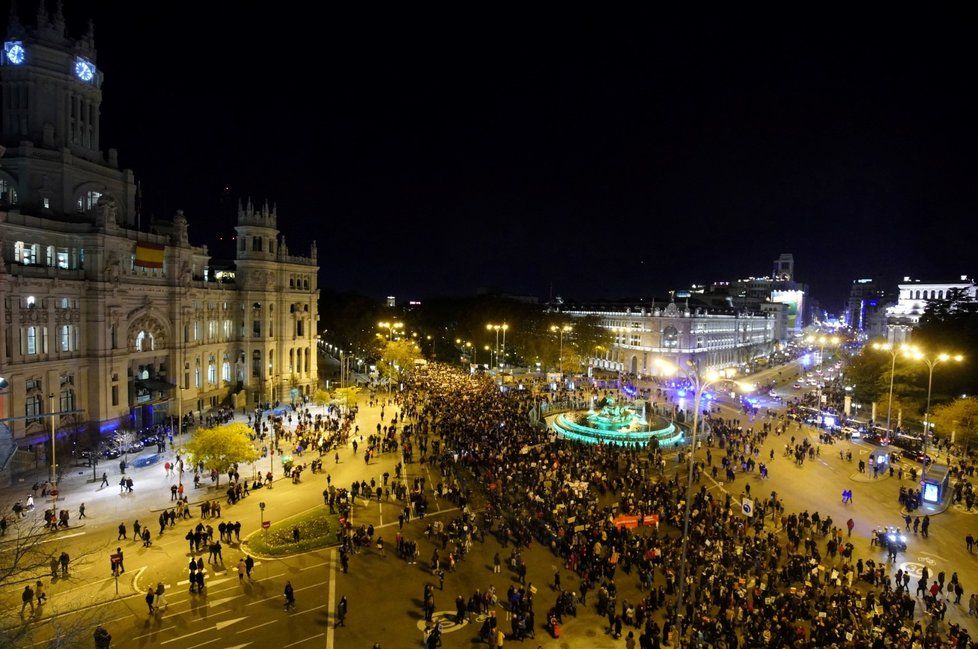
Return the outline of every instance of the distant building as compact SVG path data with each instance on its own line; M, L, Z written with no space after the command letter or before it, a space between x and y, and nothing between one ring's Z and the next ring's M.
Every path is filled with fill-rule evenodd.
M924 282L905 277L903 283L898 284L899 296L896 304L887 308L887 340L894 344L902 343L910 340L913 330L918 324L928 303L950 299L956 292L963 301L975 302L978 297L978 287L973 279L966 275L961 275L957 281L947 282Z
M794 261L792 253L783 253L774 261L772 275L768 277L750 277L733 281L720 281L707 285L693 285L688 289L680 289L672 292L673 299L693 298L711 307L721 307L767 313L776 319L775 335L777 341L784 341L801 332L808 320L806 316L807 300L807 287L794 281Z
M396 300L395 296L387 296L386 301L386 306L389 308L395 308L396 306Z
M846 325L856 331L869 333L880 321L879 313L884 313L888 305L887 292L872 278L855 279L851 286L845 309L844 316Z
M609 304L566 306L560 311L574 317L597 316L603 326L613 331L614 343L607 352L593 356L590 361L594 367L623 372L638 376L662 375L662 369L654 363L658 357L684 369L691 360L703 370L737 366L774 351L776 318L772 313L717 307L687 307L670 303L665 306Z

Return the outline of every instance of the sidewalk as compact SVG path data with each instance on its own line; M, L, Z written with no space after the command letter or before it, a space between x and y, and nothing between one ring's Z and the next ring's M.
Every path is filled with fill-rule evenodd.
M158 454L155 445L145 448L139 453L129 454L125 475L119 470L121 458L101 460L96 469L97 480L92 481L92 468L88 466L63 466L63 475L59 484L58 509L69 508L71 512L71 524L77 523L78 507L83 502L86 507L86 517L118 514L128 518L130 514L167 508L172 505L170 485L179 484L178 475L174 471L168 479L164 467L166 462L174 463L178 450L190 439L192 432L174 435L174 444ZM202 478L199 489L193 488L193 470L184 470L185 495L191 500L217 497L223 494L226 487L226 473L216 489L208 476ZM15 479L12 486L0 488L0 501L10 506L19 499L23 504L31 493L35 478L25 477ZM252 463L240 467L239 472L250 477L256 470L268 472L270 464L269 456L265 456ZM51 498L42 498L39 489L35 495L35 514L41 517ZM133 478L133 493L120 492L119 481L123 476ZM36 479L40 486L48 478L49 471L39 468ZM232 421L247 423L247 416L235 412ZM101 487L102 472L108 475L109 487ZM280 464L276 462L276 478L281 474ZM318 406L311 405L313 412L321 410Z

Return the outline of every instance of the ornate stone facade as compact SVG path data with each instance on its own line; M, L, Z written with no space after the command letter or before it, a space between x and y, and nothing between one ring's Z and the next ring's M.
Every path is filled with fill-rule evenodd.
M206 221L178 212L170 221L139 229L132 172L118 169L115 152L105 156L99 151L98 126L102 75L95 67L95 49L89 34L77 41L66 37L63 18L40 11L37 27L27 28L12 18L0 68L0 88L5 96L2 134L7 153L0 161L0 375L9 385L0 392L0 420L6 420L15 443L23 447L47 437L53 412L56 428L107 432L121 425L141 427L181 410L206 410L220 405L289 400L297 394L311 392L317 384L316 336L318 316L317 253L314 241L307 256L291 256L278 229L276 208L248 203L238 207L236 259L223 265L211 261L207 247L190 244L191 221ZM78 67L81 59L93 68Z

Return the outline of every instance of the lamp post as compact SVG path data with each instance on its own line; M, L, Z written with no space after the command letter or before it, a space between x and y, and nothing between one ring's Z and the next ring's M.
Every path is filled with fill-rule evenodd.
M961 354L952 355L947 353L938 353L929 357L918 348L914 347L908 347L904 349L904 354L912 359L924 362L928 369L928 384L924 423L923 451L926 455L930 430L929 414L931 398L933 373L936 366L941 363L950 361L961 362L965 359Z
M713 370L701 376L696 365L691 361L687 361L691 371L685 373L686 377L692 382L695 390L694 395L694 408L690 442L688 480L685 499L685 506L679 582L679 589L677 601L677 614L681 619L680 607L684 599L686 586L685 581L687 570L688 546L690 517L692 506L692 494L693 476L695 464L694 455L698 430L701 401L703 393L708 387L729 379L735 374L735 370L731 369L720 372ZM673 375L679 372L679 368L670 362L660 359L656 362L666 375Z
M486 326L487 331L495 331L496 338L495 347L496 361L497 369L501 366L500 337L500 332L502 332L502 355L505 356L505 339L506 333L509 327L505 322L501 324L488 323Z
M885 351L891 355L891 364L890 375L889 394L887 412L887 419L886 434L889 435L890 431L892 403L894 383L895 361L900 352L906 349L905 345L898 349L889 343L872 343L872 349L880 351Z
M558 333L559 339L559 371L562 377L563 375L563 370L562 347L563 335L573 330L573 326L564 324L566 325L554 325L550 326L550 331Z
M56 518L57 515L57 499L58 493L57 484L56 445L55 402L55 396L53 392L49 394L50 404L51 436L51 476L50 480L53 486L52 493L52 509Z
M378 323L377 327L388 330L388 342L392 341L395 331L404 327L404 324L401 322L389 322L383 321Z

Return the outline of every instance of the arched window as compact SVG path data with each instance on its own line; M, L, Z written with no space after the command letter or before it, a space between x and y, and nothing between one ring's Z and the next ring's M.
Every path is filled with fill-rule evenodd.
M201 369L200 364L200 360L198 357L195 364L195 388L201 388L202 382Z
M670 325L663 329L662 338L662 347L676 347L678 344L678 331L674 326Z
M226 382L231 382L231 366L228 360L227 355L225 355L222 365L222 380Z
M254 350L252 358L252 376L256 378L261 377L262 355L260 350Z
M215 358L213 355L210 355L208 361L208 383L214 385L217 381L217 372Z
M944 290L939 290L938 293L938 299L944 300Z
M99 200L102 196L101 192L91 190L84 193L77 198L76 205L77 209L84 212L94 209L97 205Z
M305 372L308 374L310 370L310 355L311 349L306 349L304 356L304 364Z
M918 299L918 301L921 297L921 293L918 289L915 293L915 298L913 299Z
M151 351L155 349L155 341L153 335L145 330L142 330L137 333L135 340L135 345L136 351Z

